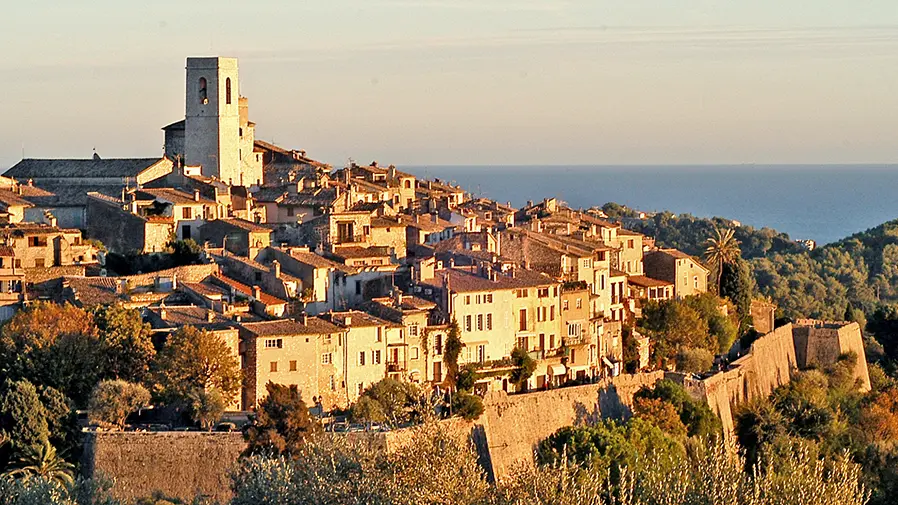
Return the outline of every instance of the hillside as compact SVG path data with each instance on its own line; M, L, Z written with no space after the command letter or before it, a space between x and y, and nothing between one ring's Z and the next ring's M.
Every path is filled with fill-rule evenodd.
M809 252L784 234L768 228L755 229L749 226L737 226L735 235L741 244L743 258L749 260L761 295L766 296L778 304L784 316L832 319L843 319L849 302L869 314L881 303L898 302L898 220L894 220ZM629 228L655 238L660 247L674 247L697 256L702 256L705 240L712 235L714 226L733 226L733 221L722 218L698 218L688 214L676 215L665 211L645 220L625 219Z

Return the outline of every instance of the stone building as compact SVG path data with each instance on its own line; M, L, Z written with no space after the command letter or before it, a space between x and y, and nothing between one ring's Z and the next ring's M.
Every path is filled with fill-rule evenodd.
M388 341L387 354L387 370L388 376L398 380L405 380L415 383L433 382L433 363L440 360L442 369L446 367L442 362L442 356L431 351L428 338L433 332L429 331L432 311L436 308L436 304L417 297L404 295L398 292L392 297L376 298L364 306L366 311L384 319L400 325L404 328L404 337L399 341Z
M158 217L171 218L177 239L182 240L192 239L197 241L200 237L200 228L207 222L217 219L218 205L216 201L202 197L198 189L191 194L172 188L148 188L134 191L128 195L131 213L147 218Z
M387 343L401 341L403 330L402 326L360 311L347 311L345 312L332 312L325 315L328 320L346 331L344 354L344 374L348 399L350 403L355 402L366 388L387 376Z
M266 227L243 219L233 218L224 218L213 221L204 224L200 231L200 243L206 243L213 248L224 248L231 253L252 258L261 250L270 246L272 230Z
M171 216L142 216L131 212L131 206L120 199L91 191L88 195L86 210L89 224L86 231L86 235L103 243L109 251L123 254L138 253L156 253L165 251L174 230L174 223Z
M253 409L265 396L265 385L269 382L287 385L297 385L306 404L313 405L313 398L320 398L325 409L344 408L348 406L345 370L347 330L315 316L294 320L267 321L241 324L242 341L240 354L242 359L245 382L242 403L244 410Z
M707 292L709 270L693 257L675 249L660 249L645 253L644 263L645 267L645 276L666 281L674 285L674 296L679 298Z

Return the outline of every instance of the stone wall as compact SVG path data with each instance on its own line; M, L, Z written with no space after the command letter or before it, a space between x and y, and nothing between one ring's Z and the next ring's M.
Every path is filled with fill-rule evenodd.
M859 358L855 369L855 378L861 382L861 391L869 391L871 386L868 373L860 327L857 322L826 322L815 320L798 320L795 324L794 334L796 351L799 367L803 368L818 367L825 367L835 363L842 354L853 353Z
M733 408L740 404L758 397L766 397L776 388L789 382L792 374L798 367L793 339L793 326L789 324L779 328L755 341L746 355L731 363L728 370L714 375L703 380L684 379L684 386L694 397L706 401L720 418L726 435L732 434L734 429Z
M500 479L507 475L515 464L532 464L534 451L538 443L562 427L566 426L591 423L603 418L627 419L631 414L630 407L634 394L644 386L650 387L665 377L665 372L653 372L637 375L622 375L591 385L563 388L542 392L518 395L508 395L502 391L488 393L484 401L485 413L476 421L475 430L483 433L488 451L489 466L487 470L493 478Z
M214 500L225 501L231 497L229 473L235 466L240 454L246 447L242 433L172 432L92 432L85 434L82 467L86 477L103 476L114 480L113 493L117 498L128 501L149 496L155 492L160 492L169 497L178 498L189 501L198 495L207 496Z

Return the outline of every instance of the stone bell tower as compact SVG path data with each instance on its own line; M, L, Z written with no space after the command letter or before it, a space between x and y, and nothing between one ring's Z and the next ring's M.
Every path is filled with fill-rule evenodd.
M187 59L186 74L186 112L184 132L184 162L188 165L201 165L203 176L213 176L227 183L241 185L239 86L238 81L238 66L236 58L214 57L193 57Z

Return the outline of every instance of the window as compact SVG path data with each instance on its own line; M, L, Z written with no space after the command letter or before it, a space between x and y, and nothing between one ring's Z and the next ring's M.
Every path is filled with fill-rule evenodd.
M568 300L565 300L562 302L563 310L569 310L569 302Z
M434 354L438 355L442 355L443 341L443 335L441 334L436 335L434 350Z
M600 277L601 290L605 290L606 289L605 278L604 274L603 273Z
M465 298L465 305L470 305L471 303L471 297L470 295L466 295Z
M465 318L465 331L468 332L472 331L472 315L466 315Z
M22 268L22 266L21 259L15 259L14 262L14 267L17 268Z
M358 395L362 395L363 391L364 391L364 387L363 383L358 383L357 385L357 389Z
M545 318L544 307L537 307L536 310L536 314L537 322L541 322L545 321Z
M358 365L361 366L365 366L366 358L366 353L363 351L358 353Z
M329 380L330 389L333 391L336 391L336 383L334 375L330 375Z
M377 328L376 337L376 342L382 342L383 338L383 333L384 329L383 327L379 327Z
M588 268L590 265L590 260L588 259L584 259L582 262L582 264L584 268Z
M182 210L182 215L183 219L192 219L192 208L188 207L184 207Z
M297 371L297 361L295 360L290 360L289 365L289 369L292 373L293 372Z
M475 299L475 303L479 305L480 303L481 305L481 295L476 295Z
M629 239L628 242L627 248L632 249L634 248L634 241L633 239Z
M492 329L492 315L493 314L490 313L486 314L486 329L489 331L493 330Z
M526 331L527 329L527 309L520 309L519 316L519 331Z
M280 337L276 339L266 339L264 344L266 349L271 348L283 348L283 341Z
M483 314L478 314L477 317L477 330L479 331L483 331L484 326L483 328L484 319Z
M294 207L287 207L287 216L289 217L293 217L295 212L295 211Z
M257 271L255 272L254 273L254 278L256 283L262 282L262 272Z
M694 288L698 289L699 285L698 278L698 276L694 276Z
M404 183L404 185L406 189L410 189L411 187L411 181L409 180L405 180Z
M550 334L549 339L549 348L551 349L555 348L555 336L554 334Z
M529 351L529 341L528 337L519 337L517 340L517 347L526 351Z
M372 364L378 365L381 364L381 350L374 350L372 353Z
M555 307L554 305L549 307L550 316L550 320L554 321L555 319Z
M526 289L519 289L515 291L516 295L516 298L526 298L528 295L528 290Z
M481 363L485 362L486 358L485 345L478 345L477 348L477 361Z
M414 360L418 360L419 358L419 348L417 347L411 347L410 350L410 359Z
M579 298L577 298L576 301L576 308L579 309L582 307L582 300Z
M545 298L549 296L549 288L539 288L538 291L538 297L541 298Z
M581 323L577 322L578 323L568 323L568 337L579 337L582 332L582 328Z
M361 285L361 281L356 280L355 283L355 294L357 295L361 295L361 290L362 292Z
M207 89L207 81L203 76L199 80L199 100L201 104L208 104Z
M488 294L484 295L484 302L487 303L492 303L493 301L493 295L491 294Z
M409 325L408 329L408 333L410 337L417 337L418 335L418 325Z
M43 258L38 258L34 260L34 266L40 268L45 267L45 259Z
M226 88L225 92L226 96L226 104L229 105L232 103L231 86L231 80L229 76L227 79L226 77Z
M270 362L270 372L277 372L278 370L277 362L275 360L274 362Z
M332 364L332 354L330 353L323 353L321 356L321 363L324 364Z

